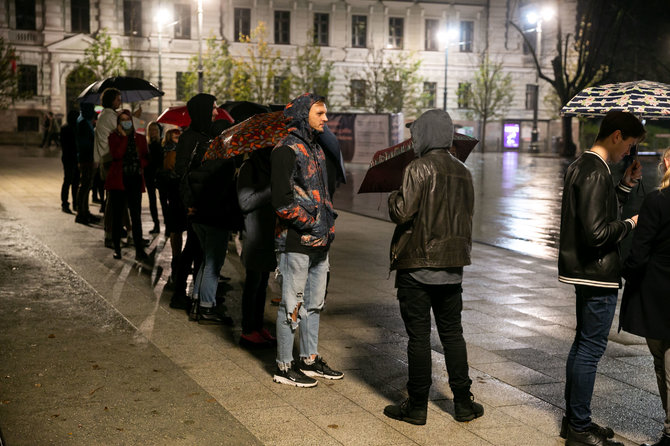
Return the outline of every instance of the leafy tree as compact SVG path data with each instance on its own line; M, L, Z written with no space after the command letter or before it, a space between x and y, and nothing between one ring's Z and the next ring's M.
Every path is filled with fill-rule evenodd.
M236 75L237 63L230 54L228 42L224 40L218 41L212 36L206 40L206 50L202 57L203 71L203 91L213 94L221 102L230 99L237 99L233 81ZM184 74L181 80L180 89L186 98L190 98L197 93L198 81L197 74L198 58L197 55L191 58L189 62L189 72Z
M513 99L512 92L512 80L510 75L503 72L503 64L491 61L486 53L481 58L474 75L472 84L463 85L459 86L458 95L467 105L470 110L465 113L469 119L475 118L479 121L481 146L483 151L485 146L486 136L486 125L489 120L502 116L509 107Z
M97 80L95 73L91 70L80 64L67 76L66 88L67 110L75 109L79 108L79 103L75 100L81 92L89 85Z
M84 58L80 65L91 70L95 75L97 79L104 79L111 76L119 76L126 72L127 68L127 64L121 53L121 48L113 48L111 39L105 27L93 37L94 41L84 52Z
M352 106L355 101L354 97L361 93L354 90L352 80L359 79L364 82L365 88L362 108L373 113L396 113L403 112L409 115L419 114L421 109L425 108L426 95L422 92L423 83L424 79L418 74L421 64L420 60L413 60L413 55L399 54L387 59L383 50L370 50L368 57L369 62L362 71L354 75L348 75L348 92Z
M562 106L583 89L607 79L611 71L625 14L631 6L625 7L625 2L606 0L592 0L588 1L580 1L575 34L563 35L559 13L557 21L556 54L551 61L553 79L543 72L533 45L518 25L511 23L522 35L531 52L539 77L552 85ZM560 155L573 157L577 149L573 139L571 117L562 117L562 126L563 145ZM558 1L559 10L562 2Z
M251 36L241 36L240 41L250 44L247 49L247 57L241 60L236 68L236 74L232 83L239 89L238 93L246 97L240 98L260 103L268 103L273 102L275 95L275 78L287 74L279 51L271 49L267 40L267 30L264 22L259 21L257 27L251 31Z
M9 44L5 43L4 39L0 36L0 109L4 109L15 100L19 98L18 82L17 59L15 53L15 49Z
M331 61L324 61L321 52L321 48L314 41L314 34L312 28L307 33L307 43L297 50L297 54L292 75L291 96L296 96L304 92L311 92L329 98L334 80L333 69L334 63Z

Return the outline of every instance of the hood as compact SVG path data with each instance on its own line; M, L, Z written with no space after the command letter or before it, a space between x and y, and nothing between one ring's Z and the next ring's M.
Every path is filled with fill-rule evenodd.
M211 94L199 93L192 97L187 103L187 109L191 119L190 128L198 132L205 133L209 133L212 123L212 112L213 106L217 98Z
M451 118L447 112L439 109L433 109L425 112L415 121L410 126L411 137L413 144L413 149L417 156L421 157L431 150L441 148L448 148L452 146L454 129Z
M68 110L66 121L69 127L73 129L76 125L77 119L79 116L79 112L76 110L70 110L69 112Z
M95 105L91 103L88 103L85 102L81 103L81 115L84 119L89 120L93 120L95 116Z
M325 102L325 98L309 93L304 93L297 97L287 104L284 110L284 115L289 121L287 130L291 133L296 133L304 139L309 141L313 141L316 132L309 124L308 120L309 112L313 104L317 102Z

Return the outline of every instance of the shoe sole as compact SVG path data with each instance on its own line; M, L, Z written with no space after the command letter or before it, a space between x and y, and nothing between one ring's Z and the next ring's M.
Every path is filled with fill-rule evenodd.
M480 413L476 413L469 415L465 417L454 417L456 421L462 422L466 422L471 421L482 416L483 416L484 412L483 411Z
M333 380L338 380L343 378L344 376L343 374L338 376L330 376L318 373L311 370L308 370L300 369L304 374L310 377L315 378L323 378Z
M384 411L384 415L390 418L400 421L406 422L410 424L417 425L424 425L426 424L426 420L422 420L403 417L402 416L398 417Z
M273 377L273 381L280 384L284 384L303 388L308 388L317 386L318 382L316 381L313 383L301 383L295 382L280 376L274 375Z

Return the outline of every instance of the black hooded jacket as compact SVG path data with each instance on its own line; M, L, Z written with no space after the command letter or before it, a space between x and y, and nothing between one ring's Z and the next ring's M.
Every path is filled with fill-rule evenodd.
M63 163L69 165L77 165L76 129L79 112L75 110L70 110L67 115L67 124L61 128L60 134L60 138L62 154L61 158Z
M208 94L200 93L191 98L187 103L187 107L191 121L189 128L181 135L177 144L176 151L175 173L181 178L187 170L192 153L199 141L205 143L213 137L210 133L212 125L212 112L213 106L216 100L215 96Z

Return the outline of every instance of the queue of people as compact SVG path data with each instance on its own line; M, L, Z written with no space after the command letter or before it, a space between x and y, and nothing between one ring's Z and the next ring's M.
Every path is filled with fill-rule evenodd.
M275 146L256 150L244 159L202 160L203 153L221 129L212 124L217 112L216 97L199 93L186 103L192 122L186 131L149 124L146 138L136 133L129 110L115 111L120 105L120 93L113 89L102 94L103 112L96 123L84 103L79 117L69 115L61 137L65 178L61 198L63 210L67 212L69 188L79 223L89 223L88 198L93 169L99 168L108 191L105 212L105 242L119 259L124 218L129 212L128 231L132 232L137 261L147 261L141 230L140 212L142 192L154 190L150 205L154 233L160 233L156 189L172 251L172 308L185 310L199 323L233 325L217 292L232 232L244 231L241 259L246 272L242 298L242 347L277 347L274 382L304 388L317 386L317 379L340 380L345 374L329 366L318 350L319 322L325 301L329 270L328 252L335 236L335 216L331 201L341 164L324 141L328 123L326 99L308 92L297 97L284 108L289 134ZM595 445L618 446L613 429L592 422L590 406L598 363L606 347L623 276L626 280L619 327L646 338L653 360L666 420L662 438L652 446L670 446L670 328L670 303L664 290L670 274L670 149L665 150L661 164L663 178L659 189L647 195L639 215L621 220L621 206L642 175L640 162L632 160L618 185L614 185L608 163L619 163L645 136L645 128L633 114L617 111L606 114L594 145L571 164L566 173L562 204L558 267L559 281L575 286L577 327L566 365L565 412L559 432L569 446ZM454 418L463 423L482 416L485 410L472 396L466 348L461 321L463 268L470 264L474 194L470 170L451 154L454 128L448 112L430 109L409 125L416 158L404 170L401 188L388 196L389 217L397 225L391 243L391 270L395 270L400 313L409 338L407 400L385 407L383 413L390 418L418 425L426 424L432 366L430 342L432 310L443 347L449 383L454 396ZM263 324L269 274L275 270L282 286L274 336ZM625 261L620 256L619 242L633 232L633 248ZM73 140L77 148L80 179L77 192L71 149ZM187 275L194 274L193 294L187 296ZM298 358L294 356L294 337L299 336Z

